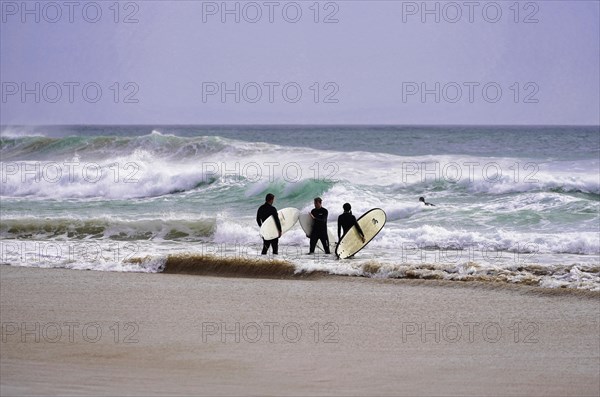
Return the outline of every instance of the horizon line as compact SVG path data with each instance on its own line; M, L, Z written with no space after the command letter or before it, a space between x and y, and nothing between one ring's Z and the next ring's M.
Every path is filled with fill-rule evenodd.
M265 124L257 123L242 123L220 124L215 123L199 124L178 124L146 123L136 124L132 123L124 124L116 124L104 123L94 124L69 123L65 124L0 124L0 128L13 127L56 127L79 126L155 126L160 127L164 126L177 127L232 127L239 126L276 127L292 127L296 126L309 127L600 127L600 124L391 124L344 124L328 123L324 124L296 123L291 124L281 123L269 123Z

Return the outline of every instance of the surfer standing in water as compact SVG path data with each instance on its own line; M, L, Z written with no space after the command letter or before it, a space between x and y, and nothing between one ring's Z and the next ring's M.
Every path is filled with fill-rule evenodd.
M365 237L363 232L354 215L353 216L351 210L351 206L349 203L345 203L343 206L344 213L338 217L338 241L341 241L342 233L341 235L342 229L344 237L348 231L355 225L363 243L365 243Z
M435 206L435 205L431 203L425 202L425 198L424 197L420 197L419 200L419 202L421 202L425 204L425 206Z
M322 199L318 197L314 199L314 204L315 208L309 213L313 220L313 225L310 237L310 246L309 253L313 254L318 240L320 240L326 254L330 254L327 226L328 210L322 207Z
M260 206L257 212L256 220L259 227L271 216L274 216L275 223L279 233L280 238L282 234L282 230L278 214L276 209L273 205L275 197L273 194L270 193L266 195L265 202L262 206ZM278 238L271 240L263 240L263 244L262 255L266 255L270 246L272 248L274 256L278 254Z

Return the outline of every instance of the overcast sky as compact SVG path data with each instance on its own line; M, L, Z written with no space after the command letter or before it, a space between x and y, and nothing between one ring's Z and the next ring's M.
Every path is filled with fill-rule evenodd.
M331 2L297 1L217 2L185 1L87 2L1 2L1 124L473 124L599 124L600 58L600 10L598 1L476 2L335 1Z

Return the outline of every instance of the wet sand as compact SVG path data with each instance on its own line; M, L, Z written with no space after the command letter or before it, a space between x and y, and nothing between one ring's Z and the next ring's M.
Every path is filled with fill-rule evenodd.
M381 280L351 277L318 277L307 279L272 279L194 276L178 274L146 274L23 268L0 266L2 341L0 348L0 391L2 395L448 395L476 395L597 396L600 392L600 299L598 293L547 290L505 284L403 280Z

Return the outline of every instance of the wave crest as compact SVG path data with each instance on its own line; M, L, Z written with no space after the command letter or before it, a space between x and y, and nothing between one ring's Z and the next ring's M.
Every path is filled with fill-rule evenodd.
M179 241L198 241L213 235L216 229L216 219L212 218L191 220L187 219L153 219L123 220L107 218L74 219L70 218L32 218L4 219L0 226L0 236L4 239L20 239L24 240L39 239L43 240L50 239L74 239L78 240L91 239L108 239L118 241L151 240L157 239Z
M244 258L236 258L218 257L209 255L187 254L179 254L177 255L171 255L167 258L163 272L169 274L184 274L203 275L226 276L266 277L271 278L292 277L295 273L295 267L290 263L279 260L264 260Z

